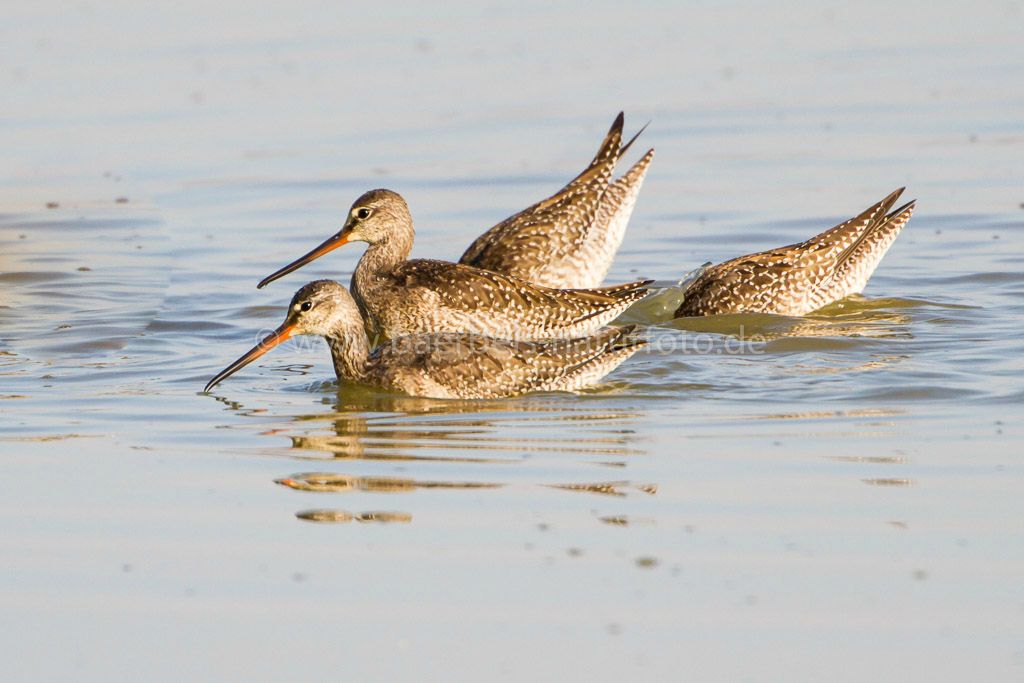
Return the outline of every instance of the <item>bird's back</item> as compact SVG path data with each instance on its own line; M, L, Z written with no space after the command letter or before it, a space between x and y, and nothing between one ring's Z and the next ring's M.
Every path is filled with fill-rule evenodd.
M735 258L707 269L686 290L684 300L676 312L676 317L739 313L764 313L799 316L804 315L835 301L862 290L888 248L909 219L914 207L913 201L887 214L901 193L901 188L857 216L803 242Z
M633 303L646 295L646 280L604 289L584 290L563 290L544 288L514 277L460 264L424 259L404 261L390 272L378 275L369 292L357 284L353 291L374 331L388 337L410 334L441 332L467 332L509 339L527 339L571 338L587 335L615 318Z

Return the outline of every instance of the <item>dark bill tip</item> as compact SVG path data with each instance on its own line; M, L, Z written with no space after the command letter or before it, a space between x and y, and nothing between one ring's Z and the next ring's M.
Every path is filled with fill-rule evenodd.
M298 269L325 254L347 243L349 235L339 232L326 240L314 249L296 260L263 279L256 287L261 289L270 283Z

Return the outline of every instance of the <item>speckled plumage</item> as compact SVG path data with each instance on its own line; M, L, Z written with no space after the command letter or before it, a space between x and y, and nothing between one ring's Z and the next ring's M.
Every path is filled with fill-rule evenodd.
M801 316L862 290L888 249L911 216L915 205L912 201L891 212L888 212L904 190L900 188L856 217L800 243L736 258L706 269L686 290L683 301L675 313L675 317L741 313L764 313Z
M460 259L460 263L515 276L545 287L579 289L597 287L603 282L622 240L654 151L650 150L619 179L611 181L615 166L639 135L621 146L624 117L621 112L612 125L595 157L586 169L556 194L502 221L475 240Z
M538 342L505 340L465 333L416 334L397 337L371 351L356 302L342 285L332 281L323 280L307 284L293 296L285 322L270 337L212 379L206 391L286 338L306 334L322 336L327 340L338 379L401 392L420 397L458 399L503 398L536 391L574 391L597 382L640 348L644 342L633 337L634 326L607 329L587 338Z
M544 288L516 277L460 264L426 259L406 260L414 241L414 227L408 207L400 195L389 190L371 190L356 200L341 231L310 253L269 277L267 281L298 267L337 246L355 240L369 243L352 276L352 293L372 336L391 338L418 333L465 332L506 339L529 340L584 337L616 318L627 308L646 294L646 280L608 288L572 290Z

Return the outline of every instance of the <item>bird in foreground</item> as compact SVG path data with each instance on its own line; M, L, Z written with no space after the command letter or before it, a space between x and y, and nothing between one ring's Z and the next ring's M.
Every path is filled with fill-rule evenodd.
M683 302L675 312L674 317L743 313L763 313L794 316L802 316L862 290L885 254L911 216L915 206L915 200L889 211L906 188L900 188L852 219L800 243L736 258L708 268L685 290Z
M340 284L326 279L307 284L297 292L290 303L284 323L252 349L215 376L204 388L207 392L220 382L289 338L300 335L324 336L328 344L339 381L357 383L420 397L458 399L504 398L537 391L574 391L596 383L646 343L632 336L636 326L608 328L588 338L539 342L505 340L465 333L414 334L395 338L371 351L359 309L349 292Z
M603 281L620 245L654 152L651 148L621 177L613 181L612 176L616 165L644 129L623 145L622 138L624 115L620 111L590 165L556 194L504 220L476 239L460 259L460 263L515 276L542 286L578 289L599 287Z
M260 282L260 288L350 241L364 241L369 245L355 268L350 288L366 323L368 332L376 338L391 338L412 334L442 332L465 332L506 339L529 340L585 337L619 316L626 308L646 295L649 281L638 281L611 287L588 289L553 289L541 287L516 277L461 264L427 259L407 260L414 241L413 221L405 200L395 192L382 189L368 191L354 202L342 229L313 250Z

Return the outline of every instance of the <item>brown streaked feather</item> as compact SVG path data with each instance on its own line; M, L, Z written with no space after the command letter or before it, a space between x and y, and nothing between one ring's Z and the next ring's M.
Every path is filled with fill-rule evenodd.
M900 188L855 217L800 243L736 258L709 268L696 279L686 291L684 300L677 310L675 317L747 312L803 315L862 289L884 254L913 212L913 201L888 214L902 192Z
M866 241L873 236L877 235L879 231L891 229L896 223L895 218L905 213L906 217L902 221L897 229L901 229L912 213L916 201L911 201L896 210L862 231L855 239L836 256L833 273L846 266Z
M656 281L648 279L612 286L595 288L588 291L598 292L603 295L609 296L615 298L619 298L629 295L650 285Z
M465 398L485 398L514 395L535 391L571 390L577 387L577 377L583 369L604 375L643 345L643 341L632 338L635 327L607 329L589 338L543 342L521 342L462 334L432 334L427 345L423 335L404 337L374 351L370 358L370 365L385 368L381 374L383 380L397 387L418 387Z
M601 283L619 245L652 155L651 151L624 176L614 183L610 182L616 164L647 126L625 144L621 145L624 116L620 111L588 167L554 195L506 219L476 239L460 259L460 263L513 275L552 288L593 288Z
M354 270L351 291L364 319L371 337L395 337L420 333L463 332L510 339L532 339L573 338L587 335L613 320L631 304L646 295L645 283L638 282L612 287L609 291L545 288L513 276L466 265L426 259L407 260L416 238L412 217L404 198L392 191L382 190L365 194L352 205L368 211L365 217L346 224L348 233L369 245Z
M602 224L611 221L613 215L628 201L630 213L654 154L654 150L650 149L622 176L608 186L601 200L600 211L605 221L598 220L595 224Z
M501 272L514 272L527 259L534 261L542 259L549 253L561 253L571 248L581 232L591 223L599 205L600 195L609 181L618 159L624 116L620 111L590 164L557 193L502 221L475 240L460 259L461 263Z
M800 251L800 247L810 247L819 245L846 248L851 241L855 241L857 237L885 220L888 211L906 189L901 187L891 193L858 215L797 245L782 248ZM833 259L839 256L835 253Z
M469 324L472 332L504 337L535 338L575 336L592 332L594 327L585 323L599 317L609 321L648 293L646 287L652 281L638 281L601 290L558 290L540 287L511 276L458 264L422 259L404 261L386 276L394 282L393 295L381 292L389 301L364 303L370 309L389 309L414 306L410 302L420 300L418 289L436 301L435 316L442 319L448 316L457 321L449 324L454 328ZM397 334L439 331L413 321L408 329L393 331ZM371 318L377 314L370 310Z
M911 217L916 206L916 200L905 204L887 215L884 220L862 233L855 242L845 249L836 260L833 270L818 287L828 303L863 289L876 267Z

